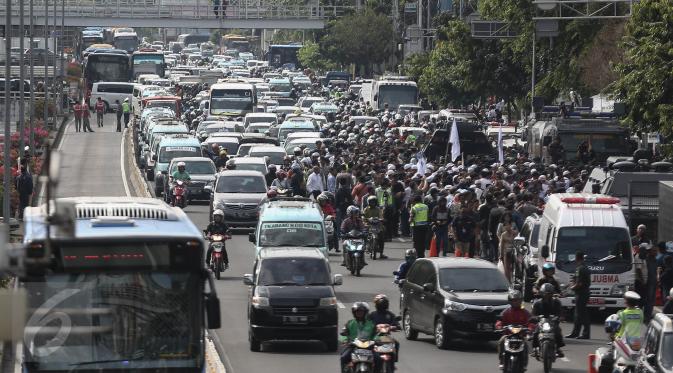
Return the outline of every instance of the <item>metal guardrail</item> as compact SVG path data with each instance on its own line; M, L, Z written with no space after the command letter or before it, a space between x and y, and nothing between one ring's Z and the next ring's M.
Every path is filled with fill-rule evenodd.
M19 78L21 69L23 69L24 73L24 78L29 79L30 66L25 65L23 66L10 66L10 78ZM42 64L41 66L36 65L33 70L35 78L45 78L45 68ZM48 76L52 77L60 75L60 66L48 66L46 70L48 72ZM5 70L0 68L0 78L5 78Z
M191 0L178 4L174 3L168 4L163 0L152 1L114 0L65 0L64 9L65 17L145 18L151 18L217 20L213 6L208 0ZM306 4L302 5L288 4L283 1L260 1L243 0L229 3L226 7L224 19L300 19L323 20L346 15L356 8L352 6L330 6L315 4ZM34 0L34 17L44 17L44 0ZM18 1L13 0L12 17L19 17ZM5 5L7 0L1 0L0 5L0 15L5 15ZM56 18L62 16L60 0L56 9ZM49 16L54 18L53 9L50 4Z

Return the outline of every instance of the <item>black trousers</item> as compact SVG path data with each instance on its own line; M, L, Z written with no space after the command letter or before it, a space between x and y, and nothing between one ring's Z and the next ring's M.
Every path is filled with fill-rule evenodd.
M428 246L428 237L430 229L430 225L417 225L412 227L412 232L413 246L417 253L417 258L424 258L425 251Z
M120 114L116 115L117 125L117 129L116 127L117 132L121 132L121 128L122 116L123 115Z
M589 312L587 304L591 295L587 293L585 294L575 294L574 328L571 334L574 334L586 336L590 336L590 321Z

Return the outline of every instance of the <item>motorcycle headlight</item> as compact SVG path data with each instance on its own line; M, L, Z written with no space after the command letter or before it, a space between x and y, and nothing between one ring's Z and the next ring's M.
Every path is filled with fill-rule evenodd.
M546 322L542 324L541 329L544 332L550 332L552 329L551 324Z
M265 297L256 296L252 297L252 302L253 307L268 307L269 305L269 299L266 297Z
M329 306L335 306L337 305L337 301L336 297L326 297L320 299L319 306L324 306L322 307Z
M445 300L444 312L453 311L460 312L464 311L467 307L467 305L462 303Z

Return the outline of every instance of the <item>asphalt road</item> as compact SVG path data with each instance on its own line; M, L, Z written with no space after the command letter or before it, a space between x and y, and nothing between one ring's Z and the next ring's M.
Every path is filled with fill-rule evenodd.
M279 343L265 345L262 352L254 353L248 350L246 312L248 289L242 282L242 275L252 270L253 247L247 240L247 231L240 229L227 244L230 261L230 268L217 283L217 290L222 302L223 327L216 332L226 354L223 358L231 373L284 372L339 371L338 354L326 352L320 343ZM114 132L113 115L107 114L104 128L98 130L93 123L95 133L75 133L73 124L67 130L61 148L64 154L62 165L62 181L57 191L57 196L121 196L125 195L122 171L120 165L121 135ZM495 344L469 340L455 340L450 349L444 351L436 349L430 336L421 335L418 341L406 341L401 332L395 336L401 341L401 353L398 371L407 372L448 371L453 372L469 371L476 372L498 372ZM340 266L340 256L330 256L333 273L344 273L344 284L336 289L340 308L339 321L342 325L351 317L350 306L354 301L371 301L376 294L385 292L391 299L391 311L398 313L398 289L392 282L392 272L402 260L405 249L411 246L408 242L395 241L386 245L386 254L391 258L383 261L371 261L360 278L352 277ZM555 372L579 373L587 371L587 355L606 342L600 321L604 316L597 316L592 331L593 340L583 341L566 341L566 358L557 362L554 367ZM205 228L209 220L207 203L196 202L186 207L185 211L199 228ZM528 372L535 373L544 371L539 362L531 360ZM572 326L568 324L562 324L564 331L568 332Z

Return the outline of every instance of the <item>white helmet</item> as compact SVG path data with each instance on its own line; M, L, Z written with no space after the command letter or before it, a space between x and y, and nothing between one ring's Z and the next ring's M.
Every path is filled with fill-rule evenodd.
M671 288L669 292L669 296L672 300L673 298L673 288Z
M637 293L634 291L628 291L623 295L624 299L632 300L635 301L639 301L641 300L641 296Z
M180 161L180 162L177 163L177 167L186 167L186 166L185 162Z
M221 216L224 217L224 213L221 209L217 209L213 211L213 217L217 216Z

